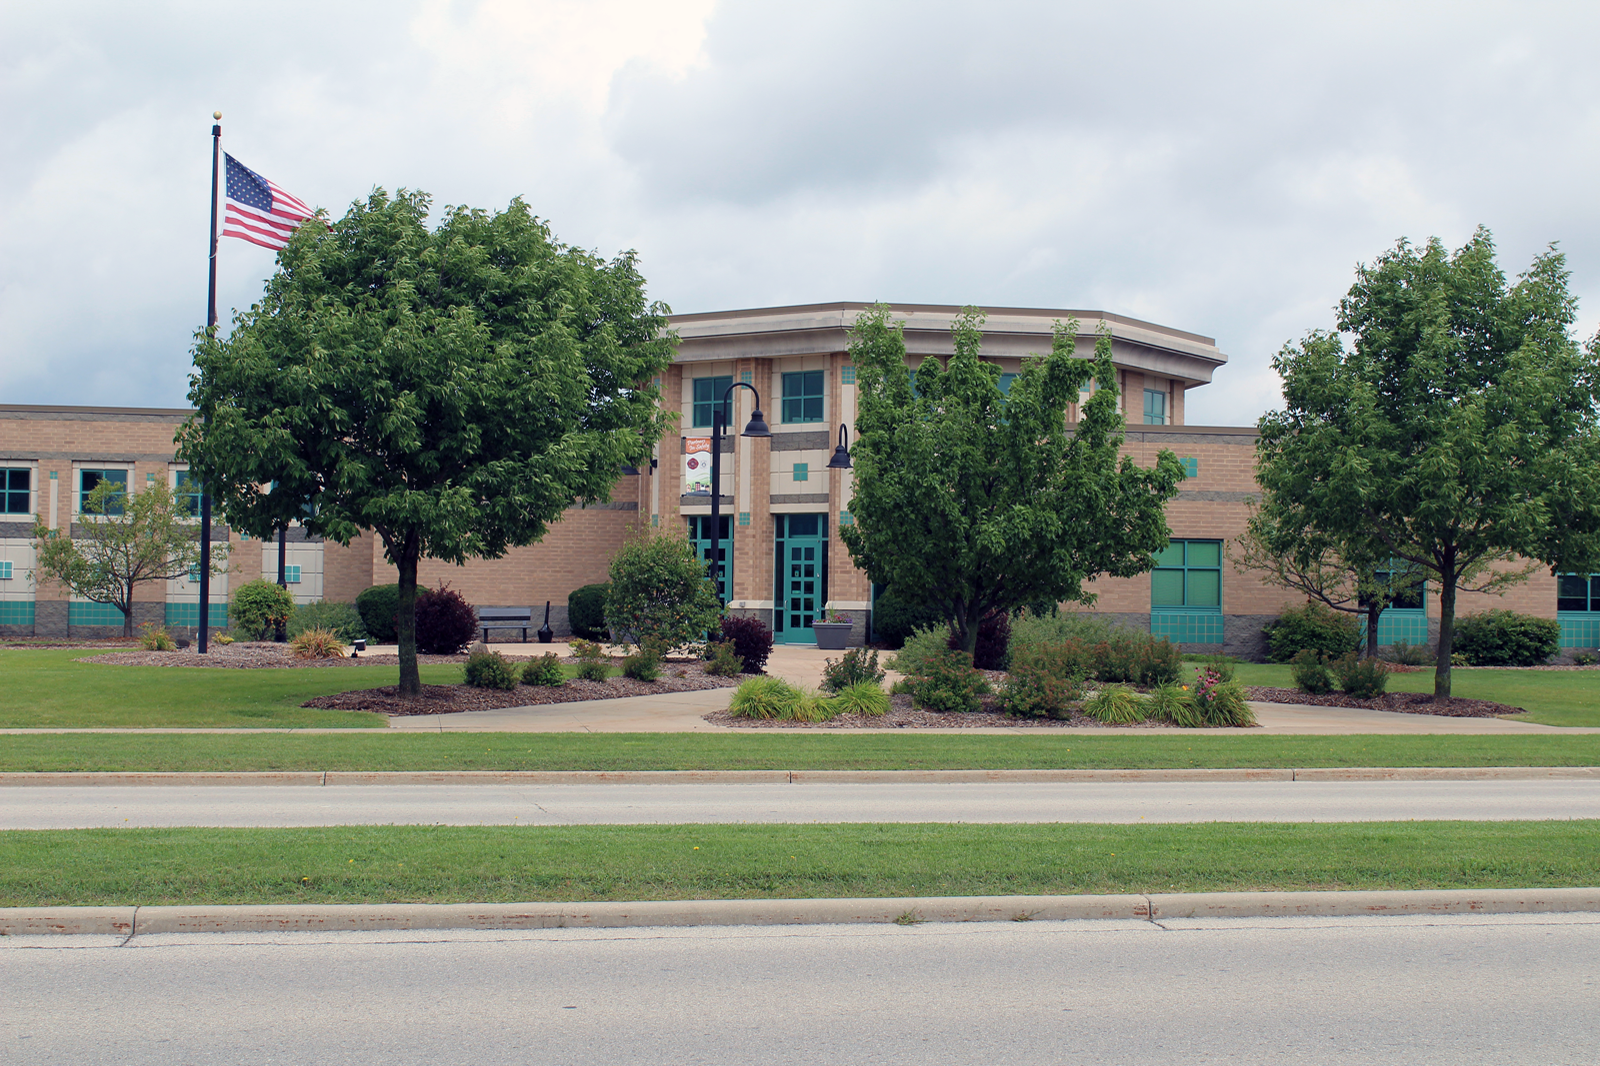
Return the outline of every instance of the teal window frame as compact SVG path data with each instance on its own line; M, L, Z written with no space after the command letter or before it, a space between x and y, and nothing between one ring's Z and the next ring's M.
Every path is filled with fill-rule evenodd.
M78 473L78 514L93 514L85 511L85 502L102 479L121 484L122 491L108 496L103 514L107 516L117 516L123 514L126 499L129 473L126 469L88 468L79 468ZM85 485L91 475L95 481Z
M998 381L998 387L1003 397L1009 397L1010 391L1019 375L1018 373L1006 372L1000 374Z
M1600 612L1600 574L1565 573L1557 575L1557 614L1572 614Z
M822 422L825 416L824 407L825 372L820 370L786 372L782 376L781 422L787 424Z
M723 405L723 426L731 425L731 408L732 398L728 391L733 384L733 375L694 378L692 384L692 428L709 428L713 426L713 417L718 403L726 394L727 398Z
M32 470L26 467L0 467L0 514L31 514Z
M1144 389L1144 424L1161 425L1167 424L1167 392L1160 390Z
M174 512L186 517L199 518L201 509L201 491L197 482L192 477L188 469L176 471L174 491Z
M1151 612L1165 611L1221 613L1222 540L1196 540L1172 540L1164 551L1157 555L1151 583Z

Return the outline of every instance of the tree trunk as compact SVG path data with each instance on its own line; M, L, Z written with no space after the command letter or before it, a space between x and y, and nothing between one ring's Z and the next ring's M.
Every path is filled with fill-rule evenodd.
M1434 696L1436 700L1451 697L1454 615L1457 577L1453 564L1440 569L1440 606L1441 610L1440 631L1437 652Z
M282 589L287 589L286 574L286 524L280 524L278 535L277 583ZM278 643L283 643L287 641L286 626L287 618L276 621L274 640Z
M416 644L415 608L419 552L418 535L414 531L406 534L397 560L398 574L398 592L397 611L395 619L400 669L398 691L401 698L414 699L420 696L420 676L417 659Z
M1384 608L1381 601L1367 607L1367 640L1366 659L1376 659L1378 654L1378 633L1381 614Z
M956 616L952 624L952 632L957 639L961 650L970 655L974 655L978 631L978 624L971 616L970 604L956 604Z
M122 610L124 615L123 630L123 636L130 639L133 635L132 605L131 598L126 607L118 606Z

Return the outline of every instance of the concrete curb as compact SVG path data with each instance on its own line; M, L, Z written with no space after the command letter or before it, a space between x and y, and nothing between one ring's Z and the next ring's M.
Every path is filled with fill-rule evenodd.
M136 772L0 772L0 786L86 786L109 785L222 786L445 785L510 784L533 785L630 784L983 783L1333 781L1600 779L1600 767L1448 767L1256 769L1238 768L969 770L704 770L678 771L395 771Z
M1338 892L1294 892L1040 896L941 897L869 899L659 901L585 903L329 905L323 906L70 907L0 909L0 935L92 934L126 936L174 933L390 931L421 930L534 930L538 929L849 924L900 924L1045 920L1170 920L1229 917L1283 917L1600 912L1600 888Z

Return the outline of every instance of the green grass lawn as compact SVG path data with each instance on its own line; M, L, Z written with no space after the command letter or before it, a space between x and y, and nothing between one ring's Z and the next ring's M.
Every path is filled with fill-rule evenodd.
M524 770L951 769L1408 766L1600 766L1600 734L1509 736L1267 736L1243 731L1227 734L1152 733L1145 735L1097 735L1083 731L1019 731L1014 735L958 735L921 733L773 732L726 734L446 733L352 731L347 734L132 734L22 735L0 737L0 771Z
M1487 700L1527 708L1527 713L1514 719L1550 725L1600 727L1600 671L1543 671L1485 668L1457 668L1452 671L1452 694L1458 697ZM1295 688L1288 665L1243 663L1236 666L1236 678L1245 685ZM1393 692L1433 692L1434 670L1426 668L1416 672L1390 674L1388 689Z
M1600 822L1543 822L1411 822L1347 824L1037 825L897 825L482 827L381 826L283 829L145 829L0 832L0 906L553 901L725 898L787 898L1261 890L1321 890L1591 886L1600 878Z

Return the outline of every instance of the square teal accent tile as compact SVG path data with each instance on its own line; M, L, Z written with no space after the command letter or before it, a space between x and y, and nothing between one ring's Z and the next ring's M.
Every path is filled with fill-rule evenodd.
M753 380L753 372L749 370L740 371L740 382L744 384L751 384Z
M809 470L808 463L795 463L793 466L793 480L798 482L803 481L808 481L809 477Z
M651 514L651 527L659 527L660 523L660 514Z
M35 603L31 600L0 600L0 625L31 626L35 624Z
M169 602L165 604L164 621L166 625L187 628L198 627L199 607L198 602L179 603ZM227 602L213 602L208 605L209 628L226 628L228 624Z
M69 602L68 621L71 626L122 626L124 621L123 613L111 604Z
M1600 648L1600 612L1558 612L1558 620L1561 629L1560 640L1560 647L1564 649L1585 649Z
M1221 613L1170 611L1153 611L1151 617L1151 635L1158 637L1165 637L1176 644L1223 644L1223 618Z
M740 512L738 515L738 525L742 527L750 526L751 516L749 512Z
M291 584L300 583L302 579L302 567L298 565L286 565L284 569L285 584Z
M1378 632L1379 647L1393 644L1398 639L1414 645L1427 643L1429 634L1428 620L1425 611L1405 611L1390 609L1380 613Z
M1198 459L1194 457L1181 457L1180 462L1187 477L1191 479L1198 477L1199 466L1198 465Z
M838 524L841 526L849 526L854 524L854 516L848 511L841 511L839 515Z
M841 384L848 385L853 385L857 383L856 374L856 367L852 366L844 366L841 371Z
M58 479L58 473L55 471L51 471L49 475L50 480L54 481Z
M0 560L0 580L13 580L13 565L12 561L6 560Z

